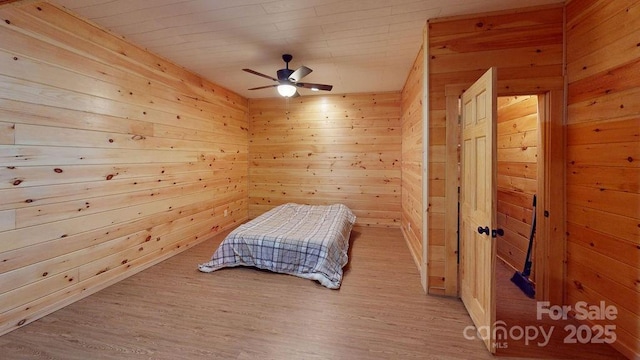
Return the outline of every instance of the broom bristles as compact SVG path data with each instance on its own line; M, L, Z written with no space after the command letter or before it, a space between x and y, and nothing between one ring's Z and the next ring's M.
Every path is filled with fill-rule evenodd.
M530 280L520 272L516 271L511 279L511 281L515 284L530 298L535 298L535 290Z

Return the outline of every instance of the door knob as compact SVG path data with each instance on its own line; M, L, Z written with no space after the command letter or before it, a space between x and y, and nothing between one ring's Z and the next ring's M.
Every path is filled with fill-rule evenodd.
M483 234L489 235L490 231L489 227L487 226L483 227L479 226L477 229L479 234Z
M498 236L503 236L504 234L504 230L500 228L497 229L493 230L492 231L492 237L495 238Z

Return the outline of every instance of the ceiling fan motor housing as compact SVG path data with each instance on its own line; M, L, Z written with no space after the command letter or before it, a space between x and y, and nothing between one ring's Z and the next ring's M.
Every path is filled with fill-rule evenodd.
M290 75L295 71L287 68L285 69L281 69L277 71L277 76L278 80L282 82L284 81L289 82L289 79Z

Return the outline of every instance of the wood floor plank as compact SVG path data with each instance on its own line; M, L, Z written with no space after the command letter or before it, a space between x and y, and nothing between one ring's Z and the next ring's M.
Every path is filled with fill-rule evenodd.
M537 320L537 302L529 298L510 280L514 273L513 269L498 259L496 266L496 275L497 299L496 319L505 323L502 327L509 330L510 337L505 343L506 347L498 349L497 353L498 357L560 359L626 359L623 355L608 345L595 343L577 344L568 344L564 341L571 336L567 326L577 328L582 324L571 318L564 320L553 320L543 313L541 320ZM533 326L550 334L548 344L541 333L532 341L526 343L526 339L513 339L519 335L516 329L528 329L531 338L534 333ZM538 347L538 342L545 345Z
M492 359L480 340L465 340L463 330L472 323L459 299L423 295L419 277L399 229L355 227L351 237L350 257L340 290L329 290L312 281L248 268L225 269L209 274L198 273L196 264L207 261L225 234L220 235L157 265L41 319L0 337L0 351L4 359L312 359L411 359L444 358ZM548 349L544 354L561 357L567 354L580 357L580 350L572 347L570 352ZM539 349L534 345L515 354L536 356ZM617 354L606 347L588 355Z

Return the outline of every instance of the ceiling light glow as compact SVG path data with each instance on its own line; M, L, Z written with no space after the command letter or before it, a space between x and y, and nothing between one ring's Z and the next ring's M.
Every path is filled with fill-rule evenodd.
M282 84L277 86L277 90L280 95L284 97L292 97L296 92L296 87L292 85L288 84Z

